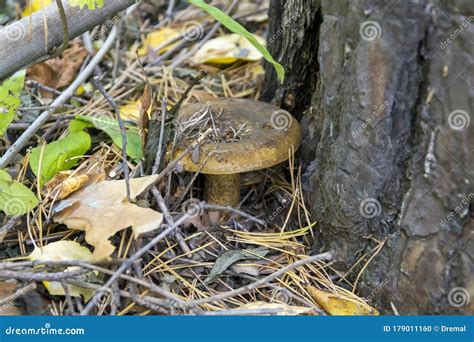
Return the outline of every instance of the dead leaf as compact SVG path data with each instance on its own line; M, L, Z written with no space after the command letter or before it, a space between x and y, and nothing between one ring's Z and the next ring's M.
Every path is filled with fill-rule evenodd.
M153 96L153 91L151 86L149 82L147 81L143 94L140 100L141 105L140 106L140 111L138 123L138 128L139 134L141 138L142 144L142 148L144 151L147 143L148 128L150 118L149 116L149 112L152 106Z
M89 176L85 174L81 174L73 175L75 171L63 171L58 173L55 177L45 184L42 190L43 195L60 200L65 198L76 191L80 189L89 180Z
M237 34L228 34L210 40L203 45L194 55L191 60L193 64L204 64L209 63L226 65L234 63L239 60L244 61L257 61L262 58L262 54L245 38ZM256 40L264 46L265 42L263 38L255 35Z
M306 288L311 295L317 302L328 314L333 315L379 315L379 311L366 304L359 302L346 299L333 294L328 292L322 291L312 286L307 286Z
M269 303L261 301L257 301L242 305L234 310L281 310L271 315L275 315L284 316L289 315L293 316L296 315L301 315L307 313L313 309L311 308L296 306L294 306L282 303ZM261 314L264 315L266 314Z
M0 299L13 298L18 287L18 281L11 279L4 281L0 282ZM18 316L23 314L22 309L15 305L15 300L11 300L4 303L0 306L0 315L5 316Z
M149 33L146 37L141 48L137 52L139 56L146 56L150 50L155 51L161 54L176 46L176 42L165 47L160 48L164 43L180 36L180 31L168 27L164 27L154 32ZM160 51L156 51L157 49Z
M54 89L59 89L69 85L73 81L87 54L87 50L77 41L73 41L72 46L64 51L61 56L42 63L36 64L29 68L27 73L28 79L34 80ZM53 97L54 94L42 90L41 92L44 97L49 98Z
M238 261L243 260L254 259L258 259L263 257L267 255L269 251L268 249L262 247L258 247L258 248L246 250L230 250L218 257L209 275L204 282L207 284L213 281L233 264Z
M33 261L37 260L46 261L62 261L77 260L89 262L93 261L92 253L85 247L74 241L68 241L64 240L51 243L41 248L36 247L29 257ZM78 297L83 296L86 302L91 298L94 293L93 289L84 288L74 285L69 284L68 287L69 294L74 297ZM52 282L44 281L43 284L51 295L57 295L64 296L65 292L63 286L58 282ZM78 267L68 267L65 271L72 271L78 269Z
M134 122L138 122L140 116L140 112L142 107L141 104L141 99L139 99L130 102L126 104L119 107L120 112L122 117L126 120L130 120ZM149 118L151 113L151 108L150 108L147 113Z
M135 237L158 228L162 224L163 214L148 208L142 208L128 201L126 195L126 187L124 179L115 181L105 181L90 185L80 190L58 203L55 209L54 221L65 224L71 229L85 231L85 238L88 243L95 247L93 255L94 260L101 260L109 257L115 249L108 239L118 232L131 226ZM157 175L130 179L131 200L134 200L153 183L157 181Z

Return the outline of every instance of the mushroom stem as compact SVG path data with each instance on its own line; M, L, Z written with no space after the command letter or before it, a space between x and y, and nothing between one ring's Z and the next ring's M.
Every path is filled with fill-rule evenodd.
M238 206L240 199L240 174L236 174L222 175L206 175L205 199L209 204L213 204L225 206L230 206L234 208Z

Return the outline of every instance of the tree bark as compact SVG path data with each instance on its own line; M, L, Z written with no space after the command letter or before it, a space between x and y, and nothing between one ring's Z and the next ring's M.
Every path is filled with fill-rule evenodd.
M306 194L320 234L315 245L316 250L331 249L336 250L337 268L343 275L360 259L364 259L349 275L354 280L365 264L370 261L358 283L357 291L390 314L394 306L401 314L474 313L474 303L468 299L474 294L473 200L474 196L473 157L474 123L468 123L472 119L474 86L473 54L474 4L468 0L439 1L433 0L412 1L344 0L272 0L270 10L270 31L268 37L270 52L285 66L288 76L283 85L277 85L274 72L267 66L267 85L264 97L289 110L302 120L305 138L300 153L305 171ZM287 18L293 18L291 25L285 25ZM370 260L382 242L382 249Z
M5 78L17 71L36 61L47 54L53 48L62 44L63 40L63 29L61 23L60 15L55 3L41 11L34 13L31 17L27 17L17 21L7 26L0 30L0 80ZM100 24L109 19L114 23L113 16L122 11L137 1L134 0L115 0L105 2L102 8L91 11L86 7L82 10L78 7L72 7L68 4L64 3L64 7L68 25L69 39L72 39ZM45 33L44 18L46 18L47 26L47 41L45 38Z

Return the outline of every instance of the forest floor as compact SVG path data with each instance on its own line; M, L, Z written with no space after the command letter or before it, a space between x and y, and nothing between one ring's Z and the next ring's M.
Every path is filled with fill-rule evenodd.
M0 314L107 315L192 314L209 315L281 315L376 314L368 299L357 297L357 284L363 274L340 274L335 271L330 253L314 254L311 248L316 238L313 228L318 224L313 221L305 203L299 163L293 158L279 166L245 174L241 178L240 204L234 208L207 205L203 200L205 183L201 174L180 171L164 150L188 138L190 133L175 122L178 104L203 103L221 97L259 99L264 83L263 60L239 37L231 34L203 11L191 6L158 6L144 3L127 16L110 19L118 28L118 39L96 68L95 77L81 85L70 100L58 107L4 171L0 171L0 181L8 181L12 188L24 186L36 197L24 214L25 202L9 201L0 193L1 208L7 215L0 214ZM80 74L108 37L112 23L106 24L74 40L61 56L33 66L27 70L17 115L0 141L0 150L2 154ZM268 2L234 2L230 14L251 32L262 37L266 36ZM142 147L157 145L159 153L144 153ZM125 127L127 146L124 160L122 122ZM226 1L213 1L225 11L229 9ZM130 204L125 190L130 181ZM203 135L200 129L193 141Z

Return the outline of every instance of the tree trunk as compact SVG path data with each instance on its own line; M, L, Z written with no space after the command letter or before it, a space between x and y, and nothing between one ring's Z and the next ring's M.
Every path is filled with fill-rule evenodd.
M474 123L469 124L473 112L474 72L473 59L474 3L470 0L455 0L447 2L432 0L411 1L343 0L272 0L270 8L270 29L268 40L270 51L285 67L288 76L283 84L277 85L275 73L267 65L267 85L264 97L289 110L303 122L305 137L300 152L305 172L304 179L307 197L320 234L314 246L318 250L333 249L336 254L336 269L343 274L361 259L360 263L348 274L354 282L359 272L364 271L358 280L357 291L390 314L395 307L400 314L474 313L473 301L468 301L474 292L473 200L474 196L473 157Z

